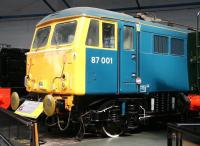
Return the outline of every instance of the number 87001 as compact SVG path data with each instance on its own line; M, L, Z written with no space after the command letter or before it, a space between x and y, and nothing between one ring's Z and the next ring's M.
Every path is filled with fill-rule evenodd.
M98 63L103 64L112 64L113 63L113 59L110 57L91 57L91 63L96 64L100 64Z

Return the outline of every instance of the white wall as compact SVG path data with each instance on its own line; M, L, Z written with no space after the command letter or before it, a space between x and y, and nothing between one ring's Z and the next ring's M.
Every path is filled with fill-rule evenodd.
M30 46L34 30L34 28L37 23L41 18L37 18L37 19L15 20L9 20L0 21L0 43L12 44L12 47L23 48L29 48ZM196 24L196 14L198 9L188 9L184 10L172 10L168 11L152 12L150 13L153 13L158 17L169 20L179 23L187 25L195 26Z
M34 20L29 20L11 21L0 21L0 43L12 44L12 47L21 48L29 48L31 43L32 37L34 32L34 28L38 21L39 21L38 19L36 20L32 19Z

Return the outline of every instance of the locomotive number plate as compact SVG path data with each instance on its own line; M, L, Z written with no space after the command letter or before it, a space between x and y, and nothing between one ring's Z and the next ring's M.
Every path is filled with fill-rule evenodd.
M91 63L94 64L113 64L113 58L111 57L91 57Z

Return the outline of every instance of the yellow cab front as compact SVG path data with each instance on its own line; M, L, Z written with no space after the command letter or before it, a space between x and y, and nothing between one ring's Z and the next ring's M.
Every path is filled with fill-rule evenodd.
M27 55L27 64L26 71L25 84L27 91L32 92L54 94L58 94L81 95L85 94L85 40L87 33L87 29L89 25L89 19L85 17L75 17L75 18L56 20L37 25L31 47L30 51Z

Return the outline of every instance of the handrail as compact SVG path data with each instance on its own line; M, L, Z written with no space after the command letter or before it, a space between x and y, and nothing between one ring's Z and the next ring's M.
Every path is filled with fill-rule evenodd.
M4 145L5 144L8 146L14 146L10 143L9 142L5 137L0 134L0 138L4 141Z
M199 22L200 10L197 14L197 19L196 28L197 26L196 31L196 56L197 70L196 68L197 78L196 80L197 84L197 90L198 92L200 88L199 85L200 87L199 82L199 47L200 49L199 44Z
M35 122L36 124L36 120L29 119L18 115L13 113L14 112L12 112L8 110L6 110L2 108L0 108L0 112L1 112L15 119L25 125L29 126L33 126L34 124Z

